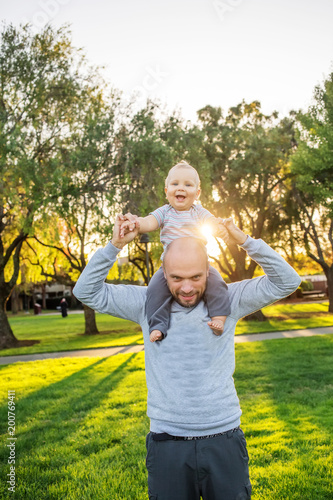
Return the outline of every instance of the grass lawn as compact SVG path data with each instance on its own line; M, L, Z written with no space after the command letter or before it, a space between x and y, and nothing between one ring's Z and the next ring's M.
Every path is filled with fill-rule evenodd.
M28 500L58 499L77 500L142 500L147 498L145 459L145 436L149 426L146 414L146 394L143 353L113 356L109 358L69 358L22 363L0 367L1 386L0 391L0 478L0 498L10 498L5 479L8 472L7 423L7 390L16 390L16 497ZM333 378L333 337L328 335L319 337L277 340L236 345L236 367L235 380L243 411L242 423L248 442L253 500L321 500L333 498Z
M240 334L261 333L273 331L291 330L321 327L329 326L333 326L333 314L328 312L328 301L318 303L314 302L304 303L277 303L262 309L263 313L268 317L268 321L258 322L241 320L237 326L236 334Z
M84 329L84 314L69 314L66 318L62 318L61 314L57 315L21 316L15 317L11 316L9 320L15 336L19 340L40 340L40 343L30 346L0 350L0 356L6 356L16 354L40 353L92 348L129 345L130 344L142 344L143 340L140 326L133 322L120 319L108 315L96 313L96 320L100 335L87 336L83 335Z
M132 322L97 313L96 318L101 335L87 336L82 335L84 331L84 319L83 314L70 314L67 318L63 318L59 315L21 316L10 316L10 323L16 337L20 340L37 340L41 342L30 346L0 350L0 356L5 356L19 354L27 354L115 346L123 346L133 344L143 344L140 326ZM281 330L289 330L316 327L333 326L333 314L328 313L328 302L321 303L285 304L277 304L267 307L262 311L270 318L263 322L241 320L238 324L236 330L236 335L242 334L260 333Z

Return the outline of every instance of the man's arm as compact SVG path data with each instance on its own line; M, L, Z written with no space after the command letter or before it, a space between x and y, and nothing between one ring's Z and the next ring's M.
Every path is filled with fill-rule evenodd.
M228 285L229 295L231 303L231 316L237 320L289 295L299 286L301 279L292 267L276 252L260 239L256 240L246 235L245 233L235 226L231 219L226 219L223 223L225 231L221 229L221 232L228 241L228 243L240 245L247 252L249 256L259 264L265 273L265 275L260 277L241 281Z
M119 250L136 237L138 233L138 228L124 236L120 238L120 226L124 216L117 216L114 228L113 236L111 242L104 248L97 250L86 266L73 290L74 295L84 304L99 312L141 323L144 317L144 307L146 296L146 287L127 285L114 285L106 284L105 280L110 269L116 261Z

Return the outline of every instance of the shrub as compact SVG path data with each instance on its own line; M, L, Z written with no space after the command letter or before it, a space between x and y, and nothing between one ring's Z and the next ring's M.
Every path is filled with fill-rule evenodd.
M314 286L312 282L308 280L305 280L301 282L300 287L302 290L303 291L312 291L314 288Z

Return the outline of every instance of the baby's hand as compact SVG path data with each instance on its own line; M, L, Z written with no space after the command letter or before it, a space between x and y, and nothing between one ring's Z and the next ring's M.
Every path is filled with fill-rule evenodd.
M129 213L122 217L126 218L125 219L122 223L120 229L120 235L121 239L123 237L130 232L134 231L135 227L140 227L139 221L137 216Z
M121 226L120 227L120 235L121 239L123 237L130 232L132 232L135 228L135 224L130 222L130 221L125 220L127 221L122 222Z
M224 223L225 220L221 218L217 218L218 224L217 232L216 236L221 237L224 241L224 242L228 244L230 240L230 237L229 232L226 227Z

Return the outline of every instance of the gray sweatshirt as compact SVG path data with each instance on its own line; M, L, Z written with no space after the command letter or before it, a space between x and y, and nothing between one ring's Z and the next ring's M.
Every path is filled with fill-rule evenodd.
M148 325L145 311L146 287L141 286L105 284L105 279L110 269L116 261L119 250L110 243L104 248L97 250L81 275L74 289L75 296L84 303L97 311L136 322L141 326L144 337L146 380L148 390L147 413L151 423L150 428L152 432L166 432L172 435L185 436L201 436L224 432L240 425L241 411L233 379L235 366L234 336L236 323L239 319L292 293L299 285L301 280L298 275L286 261L263 241L248 237L243 247L251 258L255 260L265 272L264 276L229 284L228 289L231 306L231 314L227 317L223 334L219 337L213 334L207 323L210 320L204 300L195 307L185 308L174 301L172 305L170 323L167 337L161 342L150 343Z

